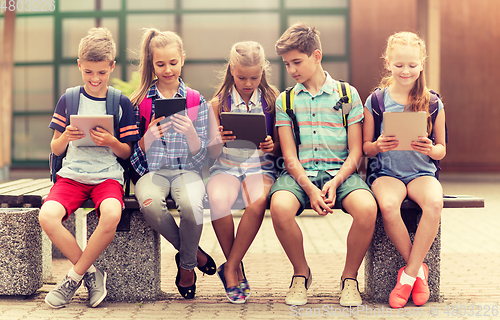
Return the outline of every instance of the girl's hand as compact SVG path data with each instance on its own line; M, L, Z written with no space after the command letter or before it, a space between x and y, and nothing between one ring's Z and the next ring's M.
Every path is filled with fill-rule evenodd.
M81 139L85 137L85 134L77 128L71 125L68 125L62 135L64 136L64 137L68 142L77 140Z
M427 136L422 136L418 138L420 140L416 141L412 141L411 145L413 149L414 150L425 155L429 155L432 151L433 145L432 141Z
M224 144L229 141L232 141L236 139L236 136L232 135L233 132L231 131L225 131L223 130L223 126L219 126L219 132L220 132L223 144Z
M191 121L187 115L175 114L171 116L172 122L173 127L176 132L185 135L186 137L193 136L197 136L197 134L192 121Z
M382 133L375 142L375 144L380 154L380 152L384 153L388 151L390 151L394 149L399 145L399 141L394 137L393 136L387 137L385 137L383 131Z
M95 142L97 146L111 146L115 141L116 143L116 137L104 129L100 127L96 127L96 128L90 130L90 135L91 139Z
M267 135L267 136L263 143L262 141L259 145L260 149L264 152L269 153L273 152L274 147L274 143L271 136Z
M147 151L153 142L163 137L172 125L171 121L164 123L160 123L166 118L163 116L159 118L155 119L153 115L153 119L149 125L146 132L143 137L139 142L139 146L143 151Z

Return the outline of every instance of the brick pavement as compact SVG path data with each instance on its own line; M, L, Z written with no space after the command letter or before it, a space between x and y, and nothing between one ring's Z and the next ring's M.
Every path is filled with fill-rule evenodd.
M96 309L88 308L85 303L86 293L81 289L68 307L58 310L51 309L43 303L44 296L63 276L70 267L68 260L60 259L53 261L54 282L45 285L36 295L27 299L0 297L0 319L10 320L19 319L267 319L293 319L300 315L304 318L321 315L325 318L335 317L340 318L422 318L447 319L457 317L463 319L486 318L500 318L500 271L497 265L500 261L500 220L498 213L500 206L500 180L498 175L471 175L465 176L443 174L441 178L446 194L470 194L485 197L486 209L444 209L442 216L441 301L437 303L429 303L419 308L409 303L406 308L397 311L388 309L388 304L366 303L363 307L373 314L360 310L352 310L350 314L339 306L339 281L345 254L345 240L351 217L339 211L325 218L307 215L298 219L303 232L307 257L311 266L314 279L309 294L309 304L300 310L284 305L284 295L289 284L292 269L274 233L270 219L266 218L258 235L244 260L246 272L252 288L252 295L246 305L231 305L225 297L219 279L215 276L198 276L197 297L194 301L183 300L177 292L174 281L176 271L173 259L175 252L167 242L162 242L162 289L166 294L163 300L152 303L104 303ZM220 264L224 259L210 224L206 222L200 244ZM360 288L364 286L363 265L359 274ZM446 308L454 305L459 307L454 311ZM475 308L473 317L471 307Z

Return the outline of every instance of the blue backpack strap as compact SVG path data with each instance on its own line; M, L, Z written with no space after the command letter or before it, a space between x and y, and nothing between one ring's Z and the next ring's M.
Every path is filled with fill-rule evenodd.
M383 112L385 112L384 97L384 91L377 87L373 93L372 92L371 99L371 104L373 113L374 123L374 132L373 141L377 140L381 133L381 126L383 119Z
M67 88L65 93L66 105L66 126L70 125L70 116L78 114L79 103L80 93L80 86ZM49 165L50 179L54 184L57 179L57 173L62 167L62 162L66 155L67 147L63 154L58 156L51 152L49 155Z
M79 104L80 98L80 86L76 86L74 87L68 88L66 91L66 124L70 124L70 115L77 115L78 113Z
M121 95L121 91L110 86L109 85L106 100L106 113L109 115L113 115L114 123L114 133L115 137L119 138L120 136L119 125L119 106Z
M266 122L267 134L272 137L273 137L274 119L274 114L271 112L269 112L267 111L268 107L267 101L266 101L264 96L262 94L261 96L261 102L264 114L265 114Z

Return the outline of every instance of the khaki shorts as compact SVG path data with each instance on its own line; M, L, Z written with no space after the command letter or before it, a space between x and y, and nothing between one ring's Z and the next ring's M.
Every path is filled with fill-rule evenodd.
M310 200L307 194L300 185L296 182L294 178L285 171L276 181L271 189L269 196L269 202L273 193L277 191L284 190L288 191L294 194L300 203L301 206L296 215L300 215L310 201ZM357 173L353 173L342 185L337 188L336 193L336 206L339 206L344 212L349 213L342 207L342 200L353 191L360 189L366 190L373 195L372 191L370 189ZM321 190L325 184L333 178L333 177L324 171L319 171L317 177L309 177L311 182Z

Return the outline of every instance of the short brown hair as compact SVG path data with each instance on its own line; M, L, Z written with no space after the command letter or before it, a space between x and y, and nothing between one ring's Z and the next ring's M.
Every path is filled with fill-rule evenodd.
M313 27L309 27L306 23L299 22L289 27L278 40L275 46L277 55L282 55L289 51L296 49L303 53L307 54L309 57L317 49L321 51L321 44L319 36L320 32Z
M93 28L88 31L88 35L81 39L79 46L78 53L78 58L85 61L92 61L94 62L109 61L111 65L114 61L116 56L116 47L111 33L108 29L100 27L102 28Z

